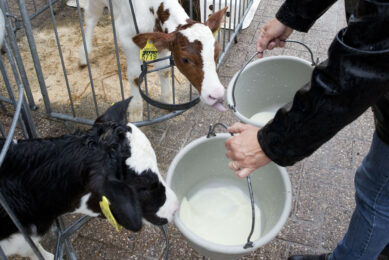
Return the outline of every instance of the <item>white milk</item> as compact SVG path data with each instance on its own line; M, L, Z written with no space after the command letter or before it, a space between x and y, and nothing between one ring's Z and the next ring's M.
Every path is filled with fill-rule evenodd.
M275 106L268 107L263 109L263 111L255 114L249 119L259 124L260 125L264 125L274 118L275 115L278 109L284 105L273 105Z
M217 244L228 245L241 245L245 244L251 229L252 216L251 203L249 197L241 191L238 187L232 185L224 186L209 186L203 189L200 189L188 199L185 197L180 205L179 216L181 220L192 232L206 240ZM255 204L255 229L250 241L258 239L260 235L260 212L258 206Z

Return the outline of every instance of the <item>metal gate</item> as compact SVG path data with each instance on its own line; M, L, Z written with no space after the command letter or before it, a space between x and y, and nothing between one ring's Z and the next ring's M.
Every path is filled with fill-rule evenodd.
M112 40L108 51L103 54L95 50L107 62L102 62L88 59L86 69L75 68L75 53L74 49L85 42L82 10L79 5L82 0L75 0L76 8L71 9L65 5L64 0L50 0L40 5L41 1L33 0L29 1L18 0L11 5L11 1L2 0L10 22L11 30L18 31L18 37L11 37L11 44L20 49L22 54L20 58L20 71L29 105L33 109L44 107L47 114L51 117L89 125L93 124L94 119L111 104L127 97L129 91L125 84L126 79L122 72L126 63L123 59L116 38L114 16L112 8L106 9L104 19L100 22L103 34ZM236 37L242 27L244 19L254 0L181 0L192 18L205 22L209 14L229 6L226 19L219 31L217 37L222 49L218 64L220 66L230 46L236 41ZM171 112L152 107L146 103L144 116L145 120L134 124L140 126L155 123L172 117L186 110ZM193 100L192 91L184 90L183 99ZM68 42L73 40L77 37L77 43L69 47ZM108 64L111 69L108 72L100 69ZM40 24L36 21L42 21L41 27L35 27L31 24ZM174 76L171 81L185 81ZM183 102L176 98L173 103ZM14 11L9 10L17 10L21 13L16 15ZM177 92L175 88L172 83L172 91ZM108 3L112 7L112 0ZM56 71L55 76L52 70ZM69 35L73 36L70 40Z

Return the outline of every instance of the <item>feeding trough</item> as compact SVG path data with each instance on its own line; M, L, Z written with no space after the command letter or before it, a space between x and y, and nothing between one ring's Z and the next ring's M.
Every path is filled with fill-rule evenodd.
M195 140L182 149L177 155L170 166L167 175L167 183L175 192L180 203L180 209L174 217L174 223L180 231L188 240L190 245L199 253L213 259L235 259L247 254L271 241L280 231L287 219L291 206L291 184L287 173L285 169L273 163L259 169L251 174L252 193L255 201L255 227L251 239L252 247L246 247L252 221L251 207L247 211L246 204L250 204L250 197L246 179L237 177L228 167L228 160L225 155L225 141L231 134L222 133L208 135ZM229 236L241 237L236 241ZM205 225L206 229L198 230ZM206 222L208 217L211 224ZM189 202L189 206L184 204Z
M235 114L242 122L262 127L273 118L277 110L286 104L292 101L295 94L303 85L310 81L312 71L317 62L315 62L311 51L307 46L303 44L311 52L312 63L300 58L291 56L278 56L266 57L249 63L257 54L253 55L242 69L234 75L227 88L227 100L229 107L233 110ZM302 43L294 41L286 41L291 42Z

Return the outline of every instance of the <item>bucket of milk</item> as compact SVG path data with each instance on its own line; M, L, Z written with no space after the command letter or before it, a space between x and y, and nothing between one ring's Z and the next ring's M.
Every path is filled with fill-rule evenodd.
M257 249L272 240L280 231L287 219L291 208L291 185L286 169L272 163L255 171L250 176L254 204L251 204L250 194L246 179L237 177L228 167L228 159L225 155L225 141L232 135L225 133L212 134L196 139L183 148L176 156L169 167L167 175L167 185L174 190L180 203L180 207L174 218L174 222L178 229L187 239L190 246L202 255L214 259L236 259ZM246 247L248 240L252 240L251 247ZM254 206L254 220L253 222L252 206Z
M290 56L275 56L262 58L250 63L250 62L256 55L255 53L242 68L241 70L234 75L227 88L227 99L228 105L242 122L247 123L261 127L273 118L277 110L293 100L295 93L305 84L310 81L312 71L317 62L314 61L312 52L305 44L295 41L287 41L288 42L299 43L306 47L311 54L312 64L301 58Z

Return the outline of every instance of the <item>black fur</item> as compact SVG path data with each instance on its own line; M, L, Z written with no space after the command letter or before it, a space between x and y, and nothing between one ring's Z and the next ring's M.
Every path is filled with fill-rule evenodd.
M71 212L79 207L80 198L87 193L92 194L88 202L88 208L96 212L101 212L98 203L104 194L111 202L111 209L118 222L127 229L134 231L140 230L143 217L152 223L157 225L166 224L167 220L154 215L166 201L165 188L163 184L159 182L157 175L151 171L136 173L125 164L125 160L131 156L131 150L125 133L133 131L126 123L126 112L130 99L114 105L95 121L94 126L88 131L60 137L17 141L17 144L12 144L0 169L0 189L22 224L31 232L32 225L36 226L38 236L46 233L56 217L67 212ZM15 226L0 206L0 241L18 231ZM4 146L4 139L0 139L0 147Z

